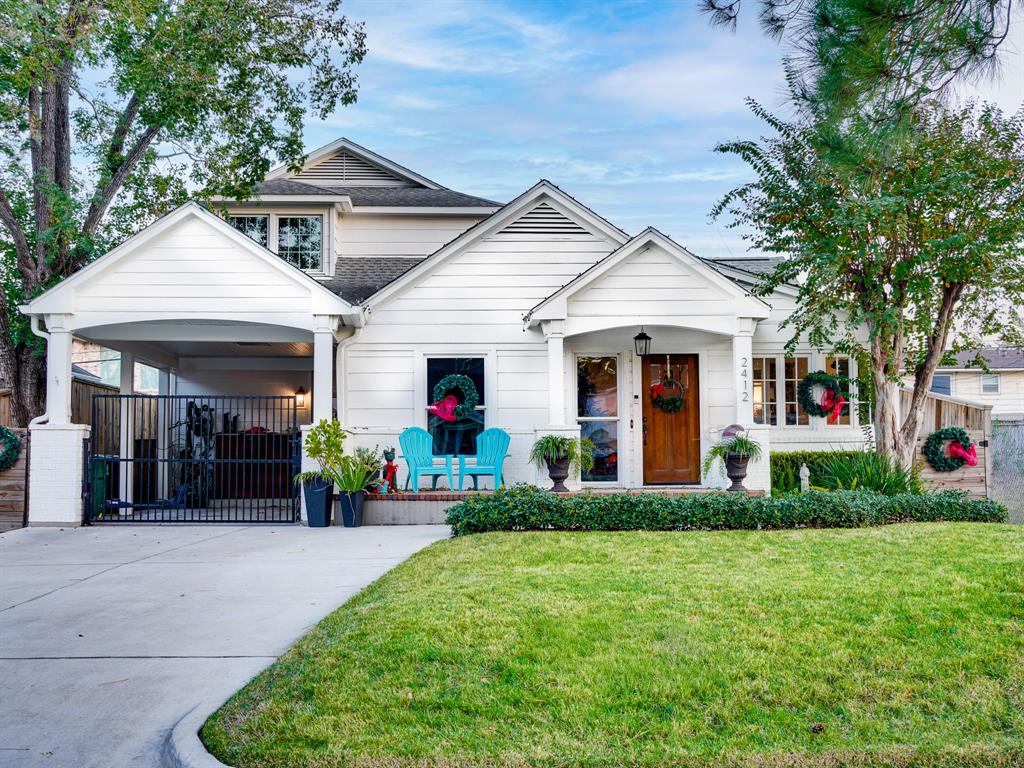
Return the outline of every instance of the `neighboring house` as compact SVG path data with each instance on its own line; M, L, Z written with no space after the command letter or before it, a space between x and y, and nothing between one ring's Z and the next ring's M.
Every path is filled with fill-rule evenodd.
M431 430L440 453L472 453L473 436L485 427L500 426L512 435L505 482L539 480L526 458L536 436L550 432L589 437L597 446L597 466L581 480L586 486L635 488L657 484L722 485L721 476L701 477L700 458L728 425L739 423L773 449L861 447L864 440L855 408L847 407L835 425L807 415L797 403L797 383L807 372L823 369L855 378L854 361L823 356L805 344L787 357L779 324L794 310L796 290L784 286L766 300L752 296L749 289L774 262L766 259L704 260L653 228L631 236L546 180L504 205L451 190L345 139L311 153L301 171L274 170L251 202L221 201L227 221L193 202L180 207L22 308L49 334L48 424L39 426L34 451L80 469L86 427L69 424L66 378L74 338L101 345L160 370L160 393L193 397L227 413L232 404L217 397L276 396L295 400L294 422L302 425L336 414L357 445L395 445L402 429L415 425ZM481 395L476 415L453 428L427 412L436 382L452 372L469 375ZM80 489L70 483L33 491L31 516L39 523L74 523L81 508ZM232 428L272 430L265 404L237 411ZM659 383L686 402L680 413L655 408L649 393ZM164 422L145 447L139 438L122 449L167 452ZM769 489L766 459L752 464L748 488ZM650 354L639 356L635 336L651 337Z
M983 348L959 353L955 365L939 367L934 375L931 391L941 394L992 405L992 416L994 420L1024 420L1024 348ZM985 359L988 371L983 370L975 361L979 355Z

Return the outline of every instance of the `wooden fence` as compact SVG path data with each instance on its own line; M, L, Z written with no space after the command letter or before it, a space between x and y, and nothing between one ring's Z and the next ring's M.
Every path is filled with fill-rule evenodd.
M21 452L15 464L6 470L0 471L0 532L23 527L27 506L27 500L26 493L28 485L28 475L29 436L27 429L16 428L12 429L22 442Z
M971 402L929 392L926 399L919 440L915 452L915 460L922 466L921 477L930 490L957 489L966 491L974 498L987 498L991 489L992 461L991 446L992 438L991 405ZM922 451L924 442L933 431L950 426L959 426L965 429L976 447L978 462L975 467L965 466L953 472L936 472L924 457ZM901 393L901 412L909 407L913 393L912 389L903 389Z
M74 379L72 386L72 397L71 422L79 424L89 424L91 420L91 413L92 395L97 394L116 394L120 391L117 387ZM13 422L12 414L11 389L0 390L0 426L11 426Z

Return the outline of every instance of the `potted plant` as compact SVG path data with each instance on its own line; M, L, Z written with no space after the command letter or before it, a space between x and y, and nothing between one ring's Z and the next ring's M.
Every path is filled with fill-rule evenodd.
M296 476L295 482L302 484L308 526L313 527L328 527L331 522L333 502L334 480L344 456L343 450L345 435L338 420L323 419L312 428L305 439L304 451L307 456L317 462L319 469L302 472Z
M357 448L354 454L343 456L334 479L338 491L343 527L358 527L362 525L364 504L367 486L374 480L382 465L380 459L375 451L364 448Z
M593 466L593 458L594 444L589 440L551 434L540 437L533 445L528 459L539 468L547 467L549 478L554 482L550 492L561 493L569 492L564 482L569 476L571 471L589 471Z
M750 458L759 458L761 454L761 445L741 432L737 434L723 438L710 449L703 462L702 471L706 476L717 459L722 461L725 473L733 484L726 490L734 492L746 492L741 482L747 475L747 469Z

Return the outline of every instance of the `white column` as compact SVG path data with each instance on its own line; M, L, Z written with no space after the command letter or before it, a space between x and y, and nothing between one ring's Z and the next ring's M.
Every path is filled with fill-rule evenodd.
M46 388L48 423L56 425L68 424L71 420L72 366L71 356L72 350L72 332L64 327L64 319L62 315L48 315L47 320L47 329L50 336L47 347L47 367Z
M325 316L317 315L314 333L312 412L312 423L317 423L322 419L328 419L332 418L333 372L333 317Z
M752 349L753 321L741 319L741 326L738 332L733 337L733 364L734 386L736 397L736 409L735 413L736 423L745 426L753 425L752 363Z
M168 401L161 401L157 403L156 435L158 460L157 465L157 494L161 497L168 497L173 496L168 487L167 467L169 435L168 411L169 407ZM158 372L158 394L165 396L170 394L170 372L162 367Z
M565 411L564 341L563 321L556 320L544 323L544 332L547 344L549 383L549 426L564 426L566 422Z

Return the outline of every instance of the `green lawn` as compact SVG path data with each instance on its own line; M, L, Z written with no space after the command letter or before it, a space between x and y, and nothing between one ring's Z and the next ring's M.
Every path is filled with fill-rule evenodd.
M222 760L235 766L516 766L520 765L765 766L1024 766L1024 527L958 523L902 525L867 529L700 533L495 533L441 542L416 555L331 615L213 716L202 732L207 746Z

